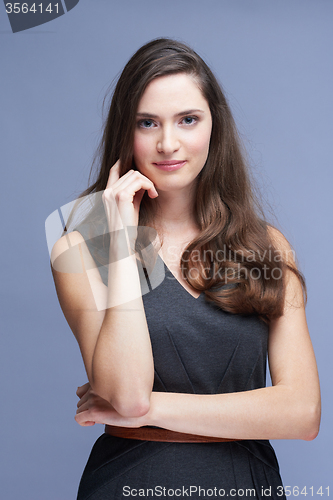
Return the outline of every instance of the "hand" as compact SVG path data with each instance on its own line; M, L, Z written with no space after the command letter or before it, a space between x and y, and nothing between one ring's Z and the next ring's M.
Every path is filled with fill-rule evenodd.
M110 403L99 396L92 390L90 384L87 383L77 389L76 394L80 399L77 405L78 408L75 417L77 423L82 426L93 426L95 423L129 427L140 427L145 425L149 425L146 416L129 418L130 417L124 417L117 412Z
M110 232L122 229L123 226L138 226L140 202L146 189L150 198L156 198L158 194L153 182L138 171L130 170L119 178L120 163L119 159L111 168L107 185L102 197L105 209L107 214Z

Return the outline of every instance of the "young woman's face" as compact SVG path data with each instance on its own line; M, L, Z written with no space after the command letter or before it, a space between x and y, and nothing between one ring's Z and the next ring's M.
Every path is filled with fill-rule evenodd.
M191 187L206 161L208 155L212 125L212 119L208 103L202 94L193 78L184 73L156 78L148 85L139 103L137 113L137 120L134 137L134 161L138 170L152 181L157 189L161 191L184 189Z

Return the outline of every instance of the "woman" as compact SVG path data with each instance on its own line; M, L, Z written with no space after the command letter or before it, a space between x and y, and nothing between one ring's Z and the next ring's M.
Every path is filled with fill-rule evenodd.
M284 236L266 221L253 194L231 112L216 79L201 58L186 45L169 39L157 39L140 48L124 68L115 89L101 145L101 164L97 180L83 195L102 194L103 210L96 200L87 218L56 243L51 257L56 288L62 309L80 347L89 382L77 390L79 400L76 421L81 425L106 424L106 431L95 443L80 483L78 499L106 499L127 496L172 496L202 498L213 496L259 496L285 497L277 461L268 439L314 439L318 433L320 417L320 395L316 364L306 322L304 301L305 282L296 265L291 248ZM267 351L273 387L264 387ZM84 268L77 272L78 261Z

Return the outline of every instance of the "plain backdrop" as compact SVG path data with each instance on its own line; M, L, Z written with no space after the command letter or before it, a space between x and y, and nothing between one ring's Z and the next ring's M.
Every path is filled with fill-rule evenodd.
M87 381L78 347L59 307L51 275L44 228L45 220L51 212L72 200L86 187L92 158L100 137L102 124L102 101L109 85L133 53L145 42L160 36L172 37L190 44L209 64L224 87L248 152L250 162L264 197L274 210L279 226L296 250L300 267L306 277L308 289L307 318L318 362L322 390L323 410L321 432L314 441L273 441L285 486L307 488L308 496L322 497L316 492L322 485L324 498L328 496L326 487L332 486L332 335L331 331L332 245L332 147L333 85L332 30L333 2L329 0L122 0L81 0L74 9L54 21L13 35L2 2L0 6L1 140L1 406L1 498L8 500L75 500L79 479L94 441L102 431L102 427L82 428L74 421L77 399L75 389Z

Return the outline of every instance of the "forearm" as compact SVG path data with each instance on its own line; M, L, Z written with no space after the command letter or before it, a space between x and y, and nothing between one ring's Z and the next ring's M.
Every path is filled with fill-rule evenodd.
M313 439L317 434L319 426L320 410L320 404L315 402L309 404L304 397L296 397L295 392L286 386L278 385L277 386L236 393L211 395L201 395L152 392L150 411L146 416L146 424L186 433L238 439Z
M97 341L92 362L92 385L97 393L112 404L122 415L135 416L146 413L149 408L149 400L153 385L154 369L150 338L142 300L140 282L135 256L113 262L109 269L108 305Z

